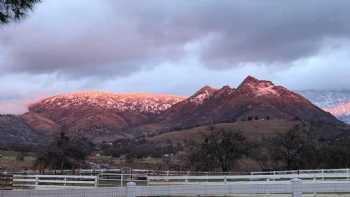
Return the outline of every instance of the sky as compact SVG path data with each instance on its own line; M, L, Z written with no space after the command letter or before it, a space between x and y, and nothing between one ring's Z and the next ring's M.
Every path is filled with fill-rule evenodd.
M236 87L249 74L261 79L269 80L293 90L318 89L350 89L350 25L348 21L350 17L350 0L288 0L284 1L266 0L178 0L174 1L154 0L141 1L135 0L42 0L24 20L0 26L0 113L22 113L26 111L26 105L43 97L68 92L91 90L122 92L148 92L174 94L188 96L206 84L216 88L226 85Z

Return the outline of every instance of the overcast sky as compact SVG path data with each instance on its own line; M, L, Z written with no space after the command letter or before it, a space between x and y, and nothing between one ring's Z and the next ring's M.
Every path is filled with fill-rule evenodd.
M57 93L85 90L97 90L121 92L151 92L190 95L204 85L220 87L226 84L235 87L248 75L269 80L295 90L310 89L350 89L350 22L350 0L288 0L284 1L238 0L178 0L174 1L154 0L141 1L137 0L43 0L25 20L0 27L0 113L20 113L26 110L26 104L36 99Z

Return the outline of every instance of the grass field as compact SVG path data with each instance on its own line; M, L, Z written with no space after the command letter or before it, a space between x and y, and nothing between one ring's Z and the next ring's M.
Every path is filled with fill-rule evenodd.
M35 160L35 158L32 153L24 153L12 151L8 151L0 150L0 169L5 170L11 170L24 169L28 169L32 167Z

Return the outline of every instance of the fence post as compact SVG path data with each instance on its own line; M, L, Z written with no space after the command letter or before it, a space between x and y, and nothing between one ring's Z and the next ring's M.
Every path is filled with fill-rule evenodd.
M98 187L99 183L99 175L98 173L95 177L94 183L95 181L94 186L97 187Z
M36 186L39 185L39 177L37 176L35 176L35 184Z
M297 178L295 178L291 180L292 192L292 197L302 197L302 189L301 191L302 180Z
M127 192L126 196L129 197L136 197L136 183L134 182L129 182L128 181L127 186L126 190Z

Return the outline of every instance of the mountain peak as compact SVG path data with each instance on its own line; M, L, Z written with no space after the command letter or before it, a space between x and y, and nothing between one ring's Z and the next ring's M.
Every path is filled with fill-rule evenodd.
M232 94L235 90L236 89L229 87L231 86L226 85L224 86L220 89L215 92L215 97L220 97L224 95L228 95Z
M280 94L279 90L280 88L279 87L274 85L271 81L261 80L259 80L251 76L249 76L239 85L238 89L240 92L249 94L253 94L256 96L268 95L272 95L279 96Z
M242 83L244 84L245 83L257 83L260 81L258 79L250 75L248 75L243 81Z
M216 92L214 91L218 90L210 86L207 85L203 87L196 92L193 96L194 96L204 93L208 92L209 93Z
M193 95L189 98L189 101L195 103L200 104L204 103L202 102L209 97L217 91L218 90L209 86L204 86Z
M246 86L271 86L275 85L270 81L262 80L260 80L254 77L250 76L248 76L248 78L247 76L239 86L238 89L242 88Z

